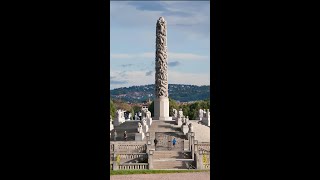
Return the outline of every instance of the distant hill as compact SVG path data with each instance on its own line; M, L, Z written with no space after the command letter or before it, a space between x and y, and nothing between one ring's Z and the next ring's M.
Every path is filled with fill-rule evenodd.
M187 85L181 84L169 84L169 97L177 101L182 102L186 102L202 100L208 99L210 96L210 87L209 85L205 86ZM149 85L135 86L119 88L111 90L110 91L110 95L112 99L120 99L126 102L136 103L140 103L145 101L149 99L149 96L152 101L154 97L154 90L155 86L156 85L153 84Z

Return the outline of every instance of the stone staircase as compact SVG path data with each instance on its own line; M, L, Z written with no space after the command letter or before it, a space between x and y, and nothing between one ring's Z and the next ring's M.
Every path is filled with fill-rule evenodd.
M157 135L162 134L166 134L166 135L171 138L167 140L170 141L174 138L176 139L177 143L177 148L175 149L170 149L176 151L182 150L182 151L187 148L188 150L189 141L187 141L185 136L181 131L181 127L177 126L174 121L164 121L154 120L152 123L151 127L149 128L150 138L152 144L151 148L154 149L155 149L154 144L154 142L153 142L156 136L157 133ZM180 149L178 147L181 143L182 147L183 146L185 147ZM168 147L169 142L166 142L168 143L164 146ZM162 149L158 148L161 150L165 150L162 148Z
M134 141L135 139L135 133L137 133L137 131L138 123L141 121L137 121L129 120L130 121L126 121L118 126L115 126L113 130L111 131L111 135L112 135L110 140L113 141L114 139L114 130L118 131L117 132L117 141L124 141L124 131L128 132L127 133L127 140L130 141Z
M191 156L191 152L189 150L189 142L186 137L181 131L181 127L176 125L175 126L175 121L165 121L153 120L151 127L149 127L150 138L151 142L151 149L155 150L153 156L153 169L186 169L193 168L195 165L194 161ZM137 126L139 121L127 121L119 126L114 127L117 131L118 136L117 141L124 141L123 135L124 131L127 131L128 137L128 141L134 141L137 130ZM198 124L198 120L189 120L193 124L193 128L195 133L195 139L201 142L210 142L210 127L206 126L202 124ZM154 144L154 140L156 136L161 140L155 148ZM176 147L173 148L171 142L174 137L177 141ZM111 141L113 139L113 129Z
M194 166L194 163L192 159L191 158L191 153L180 152L176 151L155 151L153 157L153 168L156 169L187 169L189 168L189 164L193 164L191 165Z

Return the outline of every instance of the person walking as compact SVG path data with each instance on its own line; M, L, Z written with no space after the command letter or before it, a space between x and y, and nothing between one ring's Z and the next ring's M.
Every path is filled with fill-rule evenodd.
M117 135L117 133L115 129L114 131L114 141L116 141Z
M155 147L156 148L158 141L155 137L154 141Z
M176 141L175 137L172 142L173 144L173 148L175 148Z
M124 134L124 138L126 142L127 140L127 132L125 130Z

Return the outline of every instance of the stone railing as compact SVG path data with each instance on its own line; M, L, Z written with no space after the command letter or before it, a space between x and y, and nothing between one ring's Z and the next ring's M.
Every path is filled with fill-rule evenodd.
M202 146L201 151L199 148L198 151L197 150L195 158L196 164L197 169L210 169L210 151L206 150L208 149L208 146ZM209 147L210 149L210 146Z
M144 169L148 169L148 163L122 163L124 164L120 164L118 168L120 170L128 170L132 169L130 170Z
M110 153L110 161L116 161L117 156L118 157L120 158L120 162L125 162L130 163L128 162L135 163L147 161L148 156L147 153Z
M210 153L210 143L206 142L199 142L198 145L198 150L201 151L209 151Z
M113 152L114 150L114 144L110 144L110 152Z
M110 152L118 152L135 153L145 153L147 149L147 147L146 142L114 142L110 144Z

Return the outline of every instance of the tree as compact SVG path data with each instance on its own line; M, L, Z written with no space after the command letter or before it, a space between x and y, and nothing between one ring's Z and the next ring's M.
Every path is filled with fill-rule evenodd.
M124 102L117 102L115 103L116 109L121 109L127 111L131 111L131 109L132 109L130 105Z
M170 98L169 99L169 116L173 116L173 109L179 110L179 107L176 101Z
M132 108L134 112L135 113L139 112L141 109L141 107L137 105L134 105ZM134 114L133 115L134 117Z
M151 101L153 102L149 105L148 109L151 113L151 116L154 117L154 101Z
M110 114L112 117L112 119L115 118L116 107L115 106L112 100L110 98Z

